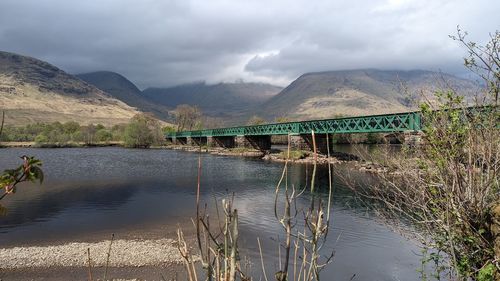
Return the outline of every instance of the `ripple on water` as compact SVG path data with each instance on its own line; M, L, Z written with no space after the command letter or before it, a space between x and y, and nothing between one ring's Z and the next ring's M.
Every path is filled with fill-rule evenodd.
M34 185L22 186L17 194L2 202L8 209L8 214L0 219L0 243L5 246L39 241L70 240L74 237L85 237L104 233L103 237L109 237L109 233L135 231L143 225L166 225L175 228L179 220L187 221L194 216L198 154L164 150L139 150L115 148L71 149L24 149L1 149L0 154L0 169L19 165L19 155L33 155L43 160L43 167L47 180L42 186ZM333 227L324 249L336 250L336 261L322 274L340 280L349 280L355 273L358 280L419 280L415 270L419 260L411 251L417 252L415 245L377 222L363 209L350 202L353 194L334 176L335 191L332 218ZM242 243L251 254L256 252L256 237L260 237L265 247L264 252L274 259L276 255L276 243L269 237L276 237L282 230L274 215L273 207L275 186L281 175L283 165L234 157L202 155L201 200L209 205L213 214L214 197L221 199L235 193L235 207L239 209L242 238ZM289 184L300 188L306 185L306 176L311 172L303 165L291 165L289 171ZM327 186L327 172L320 168L318 172L318 190L324 190ZM308 206L308 198L306 194L297 201L299 210Z

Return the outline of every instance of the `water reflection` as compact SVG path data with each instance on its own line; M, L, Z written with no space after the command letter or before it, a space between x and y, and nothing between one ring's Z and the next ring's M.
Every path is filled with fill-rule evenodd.
M88 149L0 149L0 169L16 166L19 154L33 155L43 160L47 180L42 186L34 185L21 186L18 193L5 199L3 203L9 210L7 215L0 218L0 243L5 246L40 243L63 240L80 240L90 236L106 238L112 233L127 233L132 231L153 232L162 225L174 230L178 223L189 221L193 214L196 184L197 154L163 150L131 150L116 148L96 148ZM334 203L331 211L333 226L326 245L326 251L336 250L335 262L323 274L330 279L348 280L356 273L356 280L419 280L416 270L419 260L411 251L418 251L415 245L376 222L338 177L334 176ZM206 155L202 155L202 201L210 206L214 206L214 197L219 199L235 192L235 205L240 214L243 253L255 259L259 256L255 238L260 237L264 247L270 273L276 266L277 244L274 240L282 231L274 216L273 206L275 186L281 174L283 164L241 158ZM289 173L289 184L299 188L307 186L312 167L304 165L291 165ZM367 175L350 171L347 166L335 166L337 174L352 173L353 179L369 182ZM318 190L327 190L328 170L321 168L318 172ZM298 200L299 207L307 206L309 199L307 194Z

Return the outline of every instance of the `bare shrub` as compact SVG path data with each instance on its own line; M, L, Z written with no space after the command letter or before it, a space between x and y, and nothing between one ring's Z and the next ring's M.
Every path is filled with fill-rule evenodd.
M465 41L466 35L458 28L458 35L452 38L464 44L469 52L469 57L465 59L466 66L481 76L485 81L485 92L477 96L473 107L450 89L438 92L433 102L425 102L421 107L424 125L423 132L423 143L416 147L407 147L398 155L387 155L386 164L391 172L380 175L381 183L366 190L357 190L381 216L387 219L408 220L416 229L415 234L425 248L423 262L433 262L435 270L432 277L439 279L445 277L455 280L485 280L482 276L494 276L484 273L499 270L499 261L495 259L493 237L490 226L490 209L494 203L500 201L500 129L500 112L498 108L498 88L500 81L500 64L499 57L500 35L498 31L491 36L491 41L484 46ZM422 270L422 278L427 280L427 274Z
M315 161L311 178L310 185L298 189L288 183L288 168L290 156L290 146L289 144L286 160L281 177L276 187L275 193L274 214L284 231L284 241L281 241L279 249L284 249L284 256L279 255L279 270L273 274L276 281L295 280L320 280L320 271L333 260L333 251L323 259L320 254L326 241L330 225L330 212L332 192L331 177L331 171L328 198L326 202L315 193L316 161ZM248 264L242 264L239 254L238 237L239 237L238 212L233 206L234 194L229 198L222 200L222 217L217 208L217 218L215 225L211 224L210 217L206 214L206 210L202 213L200 209L200 185L201 159L199 157L197 197L197 216L195 222L197 247L196 251L201 259L201 263L206 280L228 281L241 280L252 280L247 272ZM196 256L190 248L184 237L183 233L179 228L178 233L179 250L184 259L188 280L193 281L198 280L199 274L195 265L197 261ZM302 210L298 210L296 202L308 189L311 193L310 205ZM259 237L257 241L261 255L261 263L265 281L269 280L265 265ZM303 222L303 229L298 229L299 221ZM314 153L317 157L316 147L314 143ZM312 133L315 141L314 132Z

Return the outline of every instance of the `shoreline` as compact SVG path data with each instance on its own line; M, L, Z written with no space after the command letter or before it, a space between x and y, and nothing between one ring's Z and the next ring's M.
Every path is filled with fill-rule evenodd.
M67 267L83 267L88 266L88 262L87 249L90 249L92 265L98 267L106 265L106 260L109 247L111 240L103 240L98 242L73 242L41 246L25 246L0 249L0 257L3 261L0 265L0 270L11 269L34 268ZM138 239L121 239L113 241L110 255L109 266L116 267L124 267L163 266L173 264L182 264L182 259L177 248L175 239L163 238L161 239L150 239L146 240Z
M183 273L183 260L178 250L176 239L160 238L158 239L124 239L114 240L112 244L110 240L103 240L96 242L72 242L39 246L25 246L0 249L0 256L3 262L0 266L1 278L8 280L81 280L88 278L89 270L88 248L90 250L91 270L95 279L103 276L104 272L108 272L106 280L160 280L162 276L170 280ZM109 252L109 264L106 266Z
M118 141L114 141L102 143L97 143L89 144L81 142L75 143L76 142L62 143L37 143L33 141L28 141L26 142L0 142L0 149L3 148L81 148L104 147L123 147L123 143Z
M277 150L277 149L266 152L248 148L236 148L232 149L218 148L211 148L195 146L177 145L168 145L162 148L173 150L177 150L189 152L200 152L208 154L224 156L236 156L252 158L278 162L286 162L287 160L284 154L287 150ZM332 156L328 157L322 154L317 154L317 164L331 164L344 163L356 161L364 161L359 157L352 154L340 152L332 152ZM287 162L296 163L313 163L314 159L313 152L304 150L290 150L291 157Z
M276 149L265 152L249 148L213 148L194 146L169 144L160 146L152 146L146 149L164 149L191 152L201 152L207 154L223 156L232 156L250 158L282 163L287 161L285 156L286 150L278 150ZM383 165L365 160L356 155L337 151L332 151L330 158L322 154L318 154L316 160L318 165L352 163L357 170L375 174L387 172L387 168ZM38 144L34 142L0 142L0 148L79 148L116 147L126 148L122 142L112 142L93 144L80 143L50 144ZM312 151L298 150L291 150L291 158L287 160L289 163L306 164L312 164L316 161Z
M288 160L283 156L286 151L278 150L272 150L269 152L264 152L253 149L235 149L213 148L191 146L181 145L169 145L161 148L195 153L199 152L213 155L226 156L231 156L251 158L275 162L284 163ZM375 174L383 173L387 172L387 167L381 164L363 160L359 156L343 152L333 151L329 157L319 153L316 160L318 165L341 164L352 163L354 168L360 171ZM295 150L291 150L290 153L292 157L288 161L289 163L304 164L314 164L315 158L312 151Z

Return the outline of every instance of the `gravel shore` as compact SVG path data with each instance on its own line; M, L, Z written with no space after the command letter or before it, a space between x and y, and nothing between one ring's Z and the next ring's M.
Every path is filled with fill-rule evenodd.
M110 240L93 243L71 243L59 245L45 246L16 247L12 248L0 249L0 269L16 269L39 267L79 267L88 265L88 260L87 249L90 249L92 266L105 266ZM132 267L153 266L173 264L180 264L182 261L176 245L176 241L169 239L158 239L156 240L117 240L113 241L109 263L110 267Z

